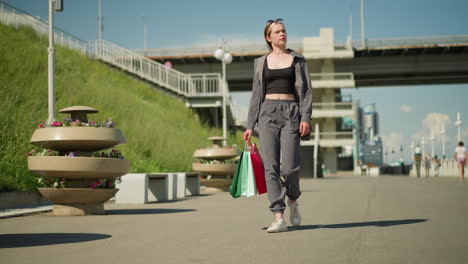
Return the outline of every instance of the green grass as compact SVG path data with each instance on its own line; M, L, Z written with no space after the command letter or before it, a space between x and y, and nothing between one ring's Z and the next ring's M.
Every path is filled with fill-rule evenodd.
M98 109L100 113L88 116L89 120L103 122L108 117L112 117L127 138L127 144L119 147L126 159L132 160L131 172L191 171L192 155L195 149L210 145L208 137L222 134L222 130L202 124L197 115L185 106L183 102L154 89L150 85L98 61L89 58L79 52L58 46L56 50L56 111L65 107L75 105L86 105ZM28 170L26 153L34 147L29 142L32 134L39 124L46 121L48 114L47 98L48 94L47 68L47 53L48 41L46 37L37 35L31 28L22 28L18 29L0 24L0 124L0 191L23 190L34 190L36 186L34 174ZM241 133L237 131L237 135L229 135L228 144L242 144ZM58 114L57 118L61 120L69 115Z

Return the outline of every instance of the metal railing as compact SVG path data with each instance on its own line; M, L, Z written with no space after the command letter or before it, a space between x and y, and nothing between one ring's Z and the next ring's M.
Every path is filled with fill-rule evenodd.
M17 29L21 26L28 26L40 34L48 36L49 27L47 22L38 17L34 17L26 12L11 6L0 1L0 22L6 25L15 26ZM69 34L58 28L54 27L54 35L55 43L69 48L78 50L86 54L87 47L87 43L73 35Z
M396 47L407 46L405 47L414 46L447 45L468 45L468 35L453 35L451 36L445 36L423 37L395 38L381 39L371 39L365 40L366 47ZM357 49L362 48L362 40L352 40L352 46Z
M341 139L353 139L353 132L320 132L319 134L320 140L324 140ZM315 137L314 132L313 131L310 135L312 141Z
M339 102L336 102L332 103L313 103L312 106L313 110L352 110L353 108L353 103Z
M187 97L200 96L222 96L222 91L220 88L222 83L220 74L214 73L186 74L176 70L167 67L162 64L147 58L137 53L119 46L111 42L103 40L88 41L89 45L88 54L89 55L127 71L137 75L142 78L157 84L170 90L176 93Z
M169 57L198 56L202 56L207 55L212 56L213 52L219 47L215 45L206 45L198 47L189 47L167 48L152 49L142 50L133 50L139 54L151 57ZM235 45L231 45L227 48L231 54L237 55L260 54L269 52L265 43L248 43L250 44ZM288 47L292 49L297 50L302 49L302 42L296 42L298 41L288 43Z
M312 81L321 81L340 80L354 80L354 74L350 72L346 73L310 73L310 77Z

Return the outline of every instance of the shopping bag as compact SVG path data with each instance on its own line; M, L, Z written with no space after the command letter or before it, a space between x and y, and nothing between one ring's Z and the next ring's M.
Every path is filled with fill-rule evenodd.
M244 197L249 197L254 196L257 192L254 173L252 165L250 152L246 144L243 152L242 152L236 168L232 183L230 187L230 193L233 198Z
M253 169L250 151L244 151L244 154L242 158L242 162L243 166L241 168L241 173L240 177L241 185L241 197L248 197L255 196L257 193L257 188L255 182L255 177Z
M239 181L240 177L240 173L242 158L244 154L243 151L240 156L240 158L236 167L235 174L234 174L232 183L230 187L230 193L233 198L237 198L240 197L240 189L238 190L238 186L240 187L240 183Z
M263 162L258 149L255 143L252 143L250 149L251 159L255 177L256 186L259 194L267 193L267 189L265 177L265 171L264 167Z

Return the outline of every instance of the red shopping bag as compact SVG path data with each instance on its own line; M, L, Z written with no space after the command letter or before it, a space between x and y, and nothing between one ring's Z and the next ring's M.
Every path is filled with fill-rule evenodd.
M252 143L250 149L251 159L255 177L257 189L259 194L262 194L267 192L266 182L265 177L265 171L262 159L255 143Z

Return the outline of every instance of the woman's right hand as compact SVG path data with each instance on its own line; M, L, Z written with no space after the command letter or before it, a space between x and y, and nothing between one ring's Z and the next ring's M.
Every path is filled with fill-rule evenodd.
M244 133L244 141L246 141L250 142L250 141L253 131L252 129L247 129Z

